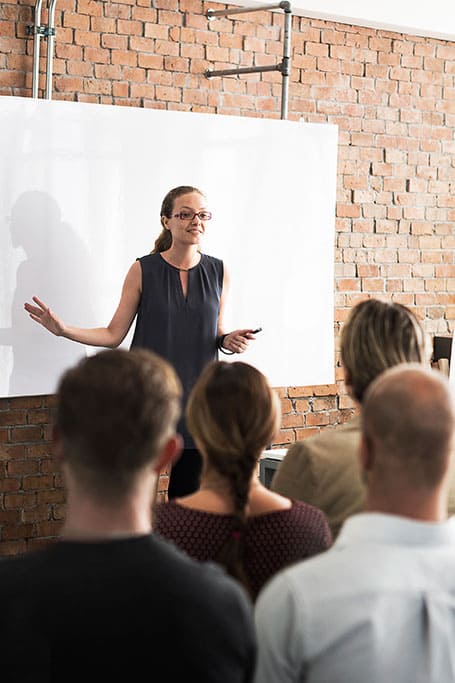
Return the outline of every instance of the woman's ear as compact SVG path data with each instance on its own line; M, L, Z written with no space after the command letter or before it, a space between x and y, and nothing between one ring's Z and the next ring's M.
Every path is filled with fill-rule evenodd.
M169 229L168 227L168 223L169 219L165 216L161 216L161 224L164 229Z

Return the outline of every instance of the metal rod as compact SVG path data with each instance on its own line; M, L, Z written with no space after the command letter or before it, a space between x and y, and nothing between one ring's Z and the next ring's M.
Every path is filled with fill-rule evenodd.
M50 0L48 11L48 33L47 56L46 79L46 93L45 95L46 99L52 99L53 62L55 30L55 12L56 0Z
M236 8L221 10L213 10L211 9L207 10L207 18L210 19L221 16L228 16L234 14L238 14L248 12L252 12L269 10L274 9L281 9L283 3L279 3L272 5L264 5L255 7L241 8Z
M291 39L292 15L290 9L285 10L284 37L282 70L281 68L282 78L282 87L281 110L281 119L286 119L288 112L288 99L289 85L290 69L291 47Z
M244 67L232 69L220 70L216 71L208 70L205 73L205 77L209 78L217 76L230 75L245 74L263 72L278 71L282 71L282 63L278 63L280 64L258 67Z
M40 34L41 24L41 18L42 0L36 0L34 15L34 24L33 29L34 33L33 58L32 85L32 98L38 98L39 71L40 49L41 32Z
M264 5L255 7L251 7L219 10L207 10L207 16L209 20L215 17L251 12L276 9L282 9L285 14L284 29L283 52L283 60L279 64L261 67L250 67L219 70L207 70L204 75L208 78L219 76L224 76L275 71L280 71L282 75L281 114L281 119L286 119L288 112L288 99L290 70L292 18L291 5L289 0L283 0L279 3L274 5Z

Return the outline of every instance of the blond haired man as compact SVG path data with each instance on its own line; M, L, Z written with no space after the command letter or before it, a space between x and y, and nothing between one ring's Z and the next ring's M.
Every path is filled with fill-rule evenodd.
M326 514L335 540L345 519L363 508L365 497L365 488L361 479L357 455L360 439L360 416L356 416L336 429L326 429L319 435L297 442L290 447L274 477L271 488L278 493L316 506ZM347 390L360 408L368 386L378 375L387 369L403 362L415 362L424 363L428 358L424 332L419 322L410 310L401 304L372 299L361 302L353 308L342 332L341 343L341 356Z

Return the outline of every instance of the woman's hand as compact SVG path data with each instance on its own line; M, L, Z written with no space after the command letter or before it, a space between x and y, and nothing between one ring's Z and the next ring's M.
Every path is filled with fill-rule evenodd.
M236 330L225 335L222 346L225 349L234 353L242 353L246 351L249 345L249 341L256 339L251 328L243 329Z
M29 303L24 303L24 308L29 314L32 319L40 324L53 334L57 336L62 336L64 331L64 325L60 320L51 310L48 306L37 297L33 296L32 300L38 305L35 306Z

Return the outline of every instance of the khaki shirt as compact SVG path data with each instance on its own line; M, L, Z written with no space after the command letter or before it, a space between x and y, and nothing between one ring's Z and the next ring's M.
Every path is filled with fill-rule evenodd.
M324 431L320 434L295 443L290 447L275 474L271 486L272 490L288 497L303 501L321 509L327 516L334 540L337 536L341 526L346 518L363 510L365 499L365 486L362 482L358 454L361 431L360 417L357 416L337 428ZM449 515L455 514L455 467L452 466L449 489L448 511Z
M336 429L325 430L320 434L298 442L292 445L277 470L271 484L272 490L289 497L309 503L321 509L327 516L332 531L333 539L337 536L342 524L347 517L362 510L365 498L365 488L361 478L358 455L360 439L360 417L356 416Z

